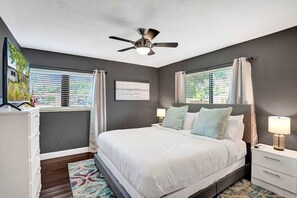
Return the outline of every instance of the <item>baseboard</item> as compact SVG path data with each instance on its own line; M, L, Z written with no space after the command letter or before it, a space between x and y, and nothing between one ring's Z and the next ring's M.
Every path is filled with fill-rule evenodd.
M54 152L46 153L41 154L40 157L41 160L45 160L55 158L67 156L72 155L84 153L89 152L89 147L84 147L80 148L73 149L58 151Z

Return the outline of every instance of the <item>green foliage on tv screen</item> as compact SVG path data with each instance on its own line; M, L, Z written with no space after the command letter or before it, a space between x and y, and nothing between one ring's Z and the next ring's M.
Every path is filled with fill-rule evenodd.
M8 101L26 101L30 100L30 95L29 91L30 87L29 78L30 74L29 63L20 52L12 43L8 42L8 60L7 77L8 85L7 89L8 93Z

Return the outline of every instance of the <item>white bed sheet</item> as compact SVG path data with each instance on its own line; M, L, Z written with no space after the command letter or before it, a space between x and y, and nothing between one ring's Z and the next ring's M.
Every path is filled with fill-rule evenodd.
M164 198L175 198L188 197L205 188L229 174L241 167L245 165L245 157L242 158L232 164L211 175L210 175L203 179L192 185L177 191L164 196ZM108 159L103 153L98 151L98 155L105 164L117 179L119 182L125 189L129 195L133 198L140 198L144 197L140 195L136 190L123 176Z
M190 131L182 130L178 131L161 127L150 127L146 128L131 129L111 131L101 134L98 138L98 142L99 148L98 153L102 160L109 161L109 167L113 167L116 177L123 177L120 182L132 197L161 197L188 187L193 185L207 177L229 166L242 159L244 153L245 143L243 148L242 143L225 140L219 140L190 134ZM125 179L129 185L124 184Z

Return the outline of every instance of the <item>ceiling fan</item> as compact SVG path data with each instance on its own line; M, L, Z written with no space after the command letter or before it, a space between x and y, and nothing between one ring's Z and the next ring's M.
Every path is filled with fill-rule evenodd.
M111 36L108 38L127 42L128 42L134 45L134 46L127 48L119 50L118 51L118 52L122 52L133 49L136 49L137 52L142 55L154 55L155 53L152 49L152 48L157 47L174 47L174 48L178 46L178 43L176 42L162 43L152 43L152 40L160 33L158 30L152 29L151 28L147 30L143 28L140 28L136 31L142 36L139 40L135 41L133 41L121 38L115 36Z

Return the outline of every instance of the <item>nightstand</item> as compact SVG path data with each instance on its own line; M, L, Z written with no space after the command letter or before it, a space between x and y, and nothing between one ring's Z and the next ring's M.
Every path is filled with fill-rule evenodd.
M283 151L279 151L275 150L272 146L263 144L259 144L259 148L252 148L252 183L256 185L264 188L287 198L296 198L297 194L297 151L286 149Z
M155 123L150 125L153 127L160 126L162 125L159 123Z

